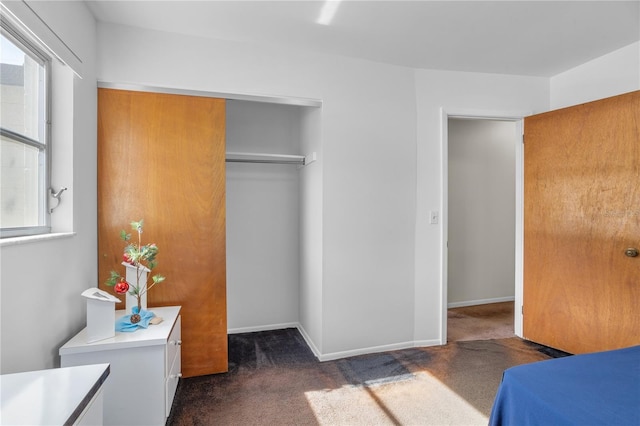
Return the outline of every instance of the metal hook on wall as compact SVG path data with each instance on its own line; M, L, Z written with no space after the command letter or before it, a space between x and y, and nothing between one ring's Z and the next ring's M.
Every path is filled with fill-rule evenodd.
M52 213L54 209L58 207L61 201L61 197L62 193L68 189L67 187L62 187L61 189L56 192L55 192L53 188L50 188L50 193L51 197L57 200L57 202L56 206L50 208L50 213Z

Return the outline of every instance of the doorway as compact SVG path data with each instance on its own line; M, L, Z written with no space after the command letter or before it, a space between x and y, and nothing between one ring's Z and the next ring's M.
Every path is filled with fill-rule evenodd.
M451 114L443 111L443 266L443 340L477 340L521 335L521 314L515 306L521 306L522 184L522 115ZM449 320L453 329L449 334Z

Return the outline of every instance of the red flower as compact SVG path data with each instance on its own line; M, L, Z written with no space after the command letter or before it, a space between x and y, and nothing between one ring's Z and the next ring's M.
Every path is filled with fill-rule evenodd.
M125 294L129 289L129 284L124 279L120 279L122 280L115 284L114 289L116 293L121 294Z

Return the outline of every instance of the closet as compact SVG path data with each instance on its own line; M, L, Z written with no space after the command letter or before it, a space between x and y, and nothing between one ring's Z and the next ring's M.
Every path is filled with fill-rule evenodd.
M291 327L303 324L318 341L321 328L321 282L322 170L318 161L320 142L320 101L291 100L296 105L179 94L131 91L102 86L98 92L98 267L100 288L112 291L103 284L113 269L121 271L124 243L120 238L120 230L129 231L131 221L144 220L143 242L155 242L159 248L157 272L167 279L148 293L148 307L182 305L182 370L185 377L225 372L228 368L227 333Z
M300 175L305 163L305 157L302 153L302 119L306 107L229 99L227 103L226 127L227 131L227 163L226 168L228 325L231 332L253 331L262 329L295 326L299 320L299 298L301 254L300 219L302 189Z

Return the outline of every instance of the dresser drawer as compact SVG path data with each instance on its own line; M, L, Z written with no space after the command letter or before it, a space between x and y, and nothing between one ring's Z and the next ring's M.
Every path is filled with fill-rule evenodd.
M168 375L166 379L165 386L165 395L166 401L165 405L166 409L166 416L169 416L172 405L173 400L176 392L178 383L181 376L181 353L182 352L178 351Z
M171 369L173 365L177 355L181 349L181 316L178 316L174 326L171 332L167 342L166 355L165 373L165 377L169 377Z

